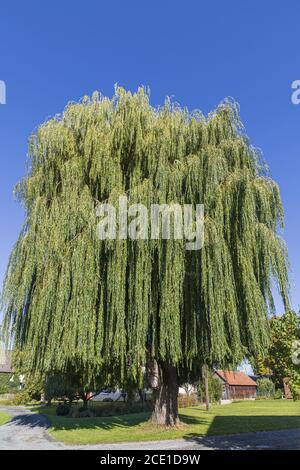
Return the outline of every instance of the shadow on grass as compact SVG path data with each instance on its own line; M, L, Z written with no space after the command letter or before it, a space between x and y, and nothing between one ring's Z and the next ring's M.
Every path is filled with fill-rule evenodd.
M151 413L138 413L136 414L131 414L119 416L107 417L85 418L75 418L65 417L49 416L51 422L51 426L53 430L68 430L89 429L87 430L95 429L99 429L105 431L107 431L119 428L128 428L146 423L149 419Z
M144 413L139 413L107 417L85 418L77 418L50 416L49 417L52 429L56 431L59 430L98 429L105 431L123 428L130 428L134 426L142 426L141 432L149 430L155 431L156 429L161 431L161 427L156 428L149 420L151 415L151 412L142 412ZM180 413L180 418L183 423L189 426L202 425L206 425L208 424L206 416L202 415L198 417L187 415Z
M215 416L210 424L206 414L202 414L198 416L192 416L181 413L180 417L183 423L194 428L198 426L205 427L205 434L188 434L183 437L188 437L192 435L198 436L209 435L232 434L239 433L263 431L281 429L298 428L300 424L300 418L296 416ZM86 418L74 418L50 416L52 425L56 430L65 429L86 429L96 428L104 430L108 430L116 428L125 428L144 424L146 428L151 413L138 413L112 417Z
M281 449L300 449L300 418L296 416L216 416L213 420L205 434L189 433L182 437L192 444L198 444L214 449ZM272 434L268 433L272 430Z

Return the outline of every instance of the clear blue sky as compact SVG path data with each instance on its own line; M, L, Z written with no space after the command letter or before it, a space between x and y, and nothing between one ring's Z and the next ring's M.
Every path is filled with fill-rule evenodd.
M17 1L1 2L0 13L0 79L7 83L7 105L0 105L0 154L1 158L0 189L1 228L0 235L0 282L2 280L9 253L17 237L23 218L22 208L13 199L13 187L25 172L28 136L34 128L48 117L62 111L68 101L77 100L96 89L111 97L115 82L133 91L141 84L150 86L152 104L160 104L167 94L190 109L199 108L206 114L227 96L234 97L241 105L241 115L253 144L261 148L270 167L272 175L280 184L286 217L284 236L288 245L291 263L292 305L298 309L300 302L300 259L299 246L300 232L299 211L300 189L300 142L299 135L300 107L291 103L291 83L300 78L300 44L299 33L300 1L213 1L197 0L175 1L107 1L85 0Z

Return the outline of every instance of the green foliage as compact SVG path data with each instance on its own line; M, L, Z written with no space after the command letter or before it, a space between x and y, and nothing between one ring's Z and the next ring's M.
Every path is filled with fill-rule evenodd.
M288 283L285 246L276 231L283 221L283 213L278 186L265 173L257 154L244 134L235 103L224 102L206 118L198 111L191 113L167 100L161 108L150 107L148 94L141 87L135 95L118 87L112 100L96 94L80 103L70 103L62 115L45 122L29 140L29 172L16 188L16 193L26 210L24 225L11 255L5 280L3 299L5 316L4 329L14 342L15 366L33 373L41 371L47 375L72 371L81 373L86 387L99 375L107 382L142 381L141 371L148 353L159 360L167 360L178 367L192 369L196 363L219 364L238 363L246 356L263 354L268 342L267 313L275 308L270 285L276 282L286 307L288 307ZM97 220L95 210L97 202L106 201L116 205L120 195L127 195L129 204L140 202L148 207L152 203L205 204L205 247L199 251L186 251L182 240L98 240L96 232Z
M283 397L283 393L281 389L277 389L275 390L274 399L281 399Z
M285 377L289 377L289 384L294 399L300 399L300 367L298 359L299 357L299 343L297 344L300 338L300 315L291 311L282 316L276 316L272 317L270 322L271 336L271 342L265 363L272 371L276 380L276 383L281 386L282 382Z
M58 374L54 375L48 376L45 382L45 400L60 399L67 398L70 404L75 399L77 392L78 381L76 376L69 375L63 374Z
M96 381L94 381L88 384L85 383L83 377L78 373L67 373L63 374L54 374L47 377L45 383L45 397L46 401L54 399L60 400L63 399L67 399L70 405L74 400L82 399L87 402L89 395L89 391L96 391L100 385Z
M73 404L72 407L67 403L59 404L56 408L55 414L58 416L67 416L71 418L105 417L106 416L119 416L129 414L148 412L152 410L152 402L135 402L131 403L117 402L113 402L110 398L101 402L96 402L90 401L87 408L83 407L78 404Z
M222 386L220 380L213 375L215 374L211 371L209 371L208 376L208 386L209 398L210 402L219 402L222 396ZM198 391L201 401L205 401L205 384L203 380L201 380L198 385Z
M289 383L291 390L291 391L293 398L295 401L300 400L300 376L299 372L297 373L293 373L291 377L291 379Z
M56 415L59 416L65 416L69 415L70 411L70 406L66 404L59 404L56 409Z
M8 393L9 389L9 375L7 378L7 374L0 374L0 394L3 394Z
M34 401L29 392L25 389L20 391L15 394L12 400L12 404L17 406L22 405L27 405L33 402Z
M11 417L9 414L2 412L0 412L0 426L5 424L10 421Z
M82 418L89 418L94 417L94 414L90 411L92 410L82 408L79 413L79 417Z
M271 374L271 370L266 366L265 361L266 363L265 358L264 360L260 354L259 356L255 358L251 358L251 364L253 371L255 375L262 376Z
M121 403L115 402L110 405L101 406L97 406L92 404L89 408L96 417L109 416L119 416L127 414L131 414L147 412L152 410L153 404L150 402L145 402Z
M12 399L12 405L24 405L29 404L35 402L40 402L41 398L41 395L43 391L43 382L36 377L31 376L27 374L25 381L25 385L23 389L17 391ZM19 386L19 379L18 384Z
M40 377L36 376L32 376L28 374L25 377L25 384L24 391L28 393L28 394L31 398L31 400L37 401L41 401L41 396L44 390L44 380Z
M185 439L189 436L202 436L231 434L251 432L279 430L299 427L299 404L286 400L263 400L261 401L244 401L236 402L226 406L212 405L208 412L201 407L192 407L181 410L180 420L186 425L166 430L156 426L151 426L150 422L145 422L149 417L150 413L127 414L122 416L84 419L71 419L67 417L56 417L52 407L46 407L34 408L42 414L47 414L51 424L50 433L55 439L71 444L107 444L125 442L147 441L154 440L167 440L181 438Z
M8 373L0 373L0 394L11 393L15 392L18 388L19 384L19 381L17 375L13 375Z
M262 378L257 380L257 395L260 397L271 398L275 396L275 385L270 379L266 378Z

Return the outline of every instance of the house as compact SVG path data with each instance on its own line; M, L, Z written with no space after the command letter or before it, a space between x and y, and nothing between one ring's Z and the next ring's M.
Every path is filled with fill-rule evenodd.
M120 390L102 390L101 392L96 395L95 394L92 398L93 401L124 401L124 393ZM125 399L127 394L125 392Z
M235 371L215 370L215 375L220 381L222 385L222 400L232 400L255 399L256 397L257 387L256 382L243 372L239 371Z
M0 394L4 394L8 392L13 379L13 374L11 369L11 365L10 354L5 351L5 346L1 343L0 344Z
M11 365L11 352L6 350L4 344L0 341L0 394L4 394L13 392L19 389L19 390L23 388L24 377L21 375L17 375L13 373Z
M10 355L5 349L4 345L0 343L0 373L3 374L12 374L11 364L11 360Z

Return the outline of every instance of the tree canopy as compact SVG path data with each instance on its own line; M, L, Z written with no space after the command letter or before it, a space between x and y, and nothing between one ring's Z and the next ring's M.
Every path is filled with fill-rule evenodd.
M263 364L268 368L274 376L275 383L282 386L283 380L285 378L289 379L289 385L294 399L300 399L300 315L295 312L291 311L281 316L273 316L270 320L270 343L268 351Z
M12 339L19 368L49 374L72 371L86 374L86 383L100 374L108 380L121 381L130 376L137 380L149 356L189 370L197 363L226 365L239 362L244 356L263 354L268 342L267 312L273 312L272 281L276 283L286 308L289 304L286 247L277 232L283 223L283 211L278 186L268 175L257 154L244 133L236 104L226 101L205 118L200 111L189 112L167 99L162 107L154 108L149 104L149 94L142 88L133 94L118 87L112 99L96 94L77 103L70 103L62 114L42 124L30 138L28 172L15 190L25 209L24 225L10 258L4 286L3 303L5 312L4 329ZM205 245L200 251L186 251L182 240L99 240L96 233L97 219L95 208L97 202L106 201L116 205L121 195L126 195L130 203L140 202L148 206L153 203L204 204Z

